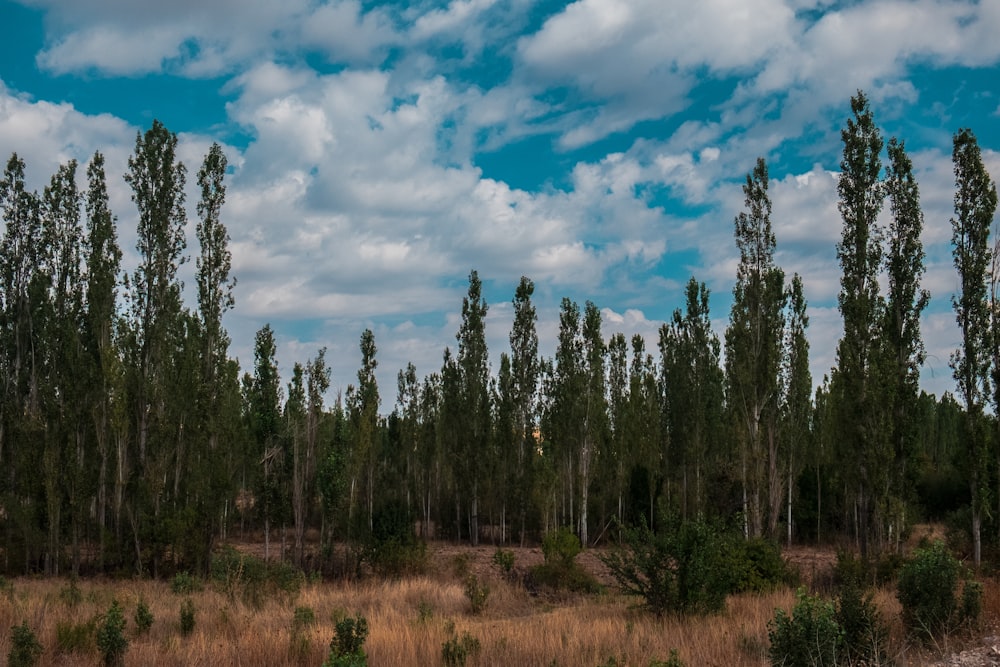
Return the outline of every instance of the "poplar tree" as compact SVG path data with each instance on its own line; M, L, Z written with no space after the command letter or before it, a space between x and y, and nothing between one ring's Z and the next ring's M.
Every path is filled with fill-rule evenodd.
M882 502L895 528L894 535L899 541L905 526L904 510L910 487L906 465L914 455L919 432L918 405L920 367L926 358L920 330L920 317L929 302L930 293L920 288L925 256L920 236L923 229L923 214L920 207L919 189L912 171L912 163L906 152L904 143L894 137L889 140L885 186L892 215L888 231L888 245L885 260L888 283L888 290L882 327L885 362L884 376L886 387L884 405L888 415L892 468L887 487L882 492Z
M459 372L462 427L460 434L462 479L467 488L469 499L470 542L477 547L479 538L479 488L484 455L487 447L491 427L488 376L488 352L485 335L485 322L488 306L482 294L482 283L474 269L470 274L468 293L462 304L462 322L456 337L458 344L457 362Z
M511 368L511 399L514 405L517 448L514 484L521 545L523 546L526 536L526 525L536 439L537 417L537 397L540 369L540 363L538 354L537 313L531 298L534 292L534 283L522 275L512 301L514 317L509 337L511 350L510 362Z
M605 358L606 350L601 331L601 312L593 302L588 301L585 306L584 316L581 333L583 345L584 376L583 383L584 394L581 398L584 407L579 459L579 485L581 497L580 506L579 535L581 543L585 548L589 545L589 520L590 488L593 475L591 463L601 450L606 437L607 427L607 407L605 383Z
M109 503L114 516L115 538L121 539L120 502L111 502L120 497L120 493L108 493L113 489L123 490L125 480L115 473L126 469L124 440L125 430L121 397L123 386L122 367L115 341L118 290L122 253L117 240L116 221L110 209L103 155L96 151L87 169L88 185L85 204L87 220L84 247L87 280L86 285L86 311L83 331L89 375L86 402L90 416L98 460L96 487L96 508L98 531L99 565L104 565ZM113 473L115 478L113 485L110 477Z
M996 186L985 169L976 137L970 129L961 129L953 138L953 160L956 185L954 200L955 215L951 220L954 264L958 272L961 290L952 300L962 337L961 347L952 354L951 363L959 394L966 403L963 430L965 444L964 461L972 499L972 527L974 563L978 568L981 558L981 521L987 497L988 437L984 427L984 406L989 397L991 317L987 293L991 255L988 243L990 229L997 204Z
M269 559L270 549L270 530L273 522L282 520L283 506L282 480L285 463L283 450L280 445L282 401L274 335L270 325L266 324L255 335L253 376L245 383L247 396L245 400L248 426L254 445L251 454L251 462L260 468L256 471L254 489L255 508L264 524L265 544L265 560Z
M778 429L785 297L784 274L774 261L775 239L770 219L772 206L768 191L769 180L766 161L759 157L752 173L748 174L743 188L746 210L737 215L735 221L735 236L740 255L729 326L726 332L726 367L728 403L733 415L734 432L739 443L741 477L748 536L753 537L774 536L783 493L784 477L780 460Z
M811 437L810 427L813 408L811 400L813 385L809 364L809 343L806 333L809 323L807 308L801 277L795 274L787 291L787 310L784 343L781 419L782 439L786 441L787 501L787 542L791 544L793 528L792 510L794 483L805 464L806 446Z
M842 267L841 288L837 302L844 321L844 332L837 349L837 364L834 380L839 398L840 413L838 418L845 459L857 461L857 527L862 556L867 558L876 521L874 495L885 474L887 465L884 429L881 423L881 407L876 396L879 344L877 323L883 321L885 305L879 292L878 275L882 260L882 233L876 222L883 203L884 189L880 179L882 139L864 94L860 90L851 100L852 114L841 133L844 149L838 186L839 200L838 207L844 222L841 241L837 244L837 255Z

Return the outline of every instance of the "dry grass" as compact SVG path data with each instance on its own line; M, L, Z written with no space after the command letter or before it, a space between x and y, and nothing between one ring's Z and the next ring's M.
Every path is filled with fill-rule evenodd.
M172 594L168 582L85 580L79 584L83 599L73 607L59 594L69 585L66 579L13 579L13 594L0 594L0 660L9 653L10 628L26 619L45 648L41 665L97 665L100 659L95 648L75 653L57 653L57 624L83 623L104 613L115 598L125 607L130 643L125 661L130 665L224 666L235 665L320 665L327 654L337 618L358 613L366 617L371 631L365 646L372 666L440 665L442 645L450 638L467 632L479 640L481 649L468 665L602 665L612 657L620 664L645 667L653 660L666 660L674 648L687 666L767 666L767 625L777 607L788 609L794 604L794 592L787 590L766 595L731 597L723 614L706 617L657 619L634 607L635 601L612 593L598 596L536 597L494 573L482 577L491 587L487 608L482 615L472 616L460 577L446 571L436 575L395 581L308 583L295 598L271 599L258 609L233 600L209 587L191 595L196 609L196 626L191 636L181 636L178 610L186 596ZM879 593L876 600L891 625L893 649L899 664L927 664L928 655L905 641L898 619L898 605L890 590ZM139 599L146 600L156 620L148 634L136 637L133 616ZM303 632L304 642L293 637L292 622L296 606L311 607L317 621ZM990 580L985 587L984 610L990 620L1000 616L1000 586Z

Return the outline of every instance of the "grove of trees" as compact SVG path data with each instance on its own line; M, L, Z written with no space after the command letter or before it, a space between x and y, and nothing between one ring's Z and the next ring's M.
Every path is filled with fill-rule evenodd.
M660 329L657 350L647 350L643 336L616 333L606 340L600 307L562 299L554 357L540 356L533 282L525 276L514 289L510 346L491 369L485 331L488 308L479 274L471 270L454 347L444 348L440 369L419 378L413 363L399 371L394 406L376 379L379 350L372 330L360 333L357 381L328 405L331 371L324 348L281 379L274 331L265 323L256 333L252 366L244 369L231 356L223 315L235 306L225 215L227 157L213 144L197 173L196 304L185 304L178 270L189 258L185 190L188 168L176 157L177 137L158 122L139 135L125 175L138 214L136 267L125 271L100 152L86 165L86 190L79 189L76 161L61 165L41 194L25 188L25 162L13 154L0 181L0 207L4 223L0 257L0 569L7 572L99 571L158 575L179 569L206 571L216 542L238 535L262 535L267 557L288 557L301 566L330 567L336 543L359 544L401 522L420 537L503 544L532 542L558 528L571 528L585 545L617 540L626 525L655 530L660 517L707 518L729 524L749 537L793 541L850 537L864 554L897 548L909 525L921 518L950 518L968 532L977 563L983 542L1000 543L1000 454L1000 248L988 244L998 197L971 130L954 134L955 198L952 245L961 291L952 298L963 342L951 360L957 391L937 398L920 391L919 374L925 356L919 322L930 296L921 286L923 213L911 162L901 139L884 141L864 93L856 94L845 126L838 191L843 230L836 252L843 272L838 302L844 325L832 370L816 391L809 370L808 315L802 278L779 267L767 162L761 158L746 177L744 210L735 215L734 236L739 258L728 325L721 340L711 328L709 289L691 276L682 305ZM318 531L321 549L306 549L309 531Z

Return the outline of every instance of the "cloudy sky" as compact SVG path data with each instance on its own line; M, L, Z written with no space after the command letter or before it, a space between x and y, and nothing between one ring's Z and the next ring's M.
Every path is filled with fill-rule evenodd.
M189 255L196 256L194 176L211 141L223 143L231 165L224 221L231 232L237 306L227 317L235 354L250 368L254 332L269 321L278 334L278 357L284 371L326 345L336 387L346 388L359 366L358 340L365 327L376 332L383 409L392 409L396 372L411 360L421 376L439 368L444 346L453 345L469 271L478 269L490 307L487 332L494 364L507 345L513 292L521 274L535 280L542 353L553 353L561 297L593 301L603 310L606 333L643 334L654 351L657 328L682 302L683 285L692 274L711 287L713 320L721 338L727 320L736 263L732 221L743 205L740 186L759 155L769 161L779 264L803 276L810 307L813 372L818 381L831 366L842 325L835 306L840 276L834 248L842 230L836 207L836 173L850 95L864 88L885 135L904 139L917 169L926 219L927 287L933 296L923 327L929 353L922 383L936 394L954 387L947 359L959 340L949 302L957 284L950 253L952 198L951 136L962 126L975 130L991 173L1000 176L1000 5L992 0L577 0L475 0L387 2L348 0L0 0L0 157L23 156L31 187L42 188L61 161L105 152L126 266L135 266L135 210L121 176L137 135L157 117L180 136L182 157L189 169Z

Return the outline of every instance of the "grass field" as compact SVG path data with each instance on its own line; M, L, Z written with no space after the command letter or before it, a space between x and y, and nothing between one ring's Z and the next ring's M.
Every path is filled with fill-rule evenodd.
M795 601L793 590L731 597L723 614L705 617L658 619L635 607L636 600L618 595L612 588L599 595L530 594L520 584L507 582L499 571L453 547L445 552L432 552L430 575L389 581L370 579L359 582L306 582L296 594L273 594L255 604L205 583L202 590L184 594L173 593L169 582L144 580L13 579L0 595L0 656L6 657L10 648L10 628L26 620L44 648L40 665L97 665L100 660L91 629L115 599L123 606L128 623L126 665L226 666L231 665L320 665L328 653L336 619L360 613L367 618L370 632L365 646L371 666L442 665L442 644L467 633L478 641L480 650L468 659L467 665L570 666L626 665L645 667L653 660L666 661L674 648L686 666L767 666L767 625L777 607L789 609ZM930 656L904 640L898 618L898 604L891 592L879 592L877 601L892 628L892 647L898 664L928 664ZM491 587L487 605L480 615L473 615L462 583L471 570ZM986 581L984 603L987 624L994 624L1000 612L1000 589L994 581ZM145 601L155 618L150 631L139 636L133 616L140 600ZM195 605L195 627L186 637L180 629L180 606L189 597ZM310 608L316 621L293 631L295 609Z

